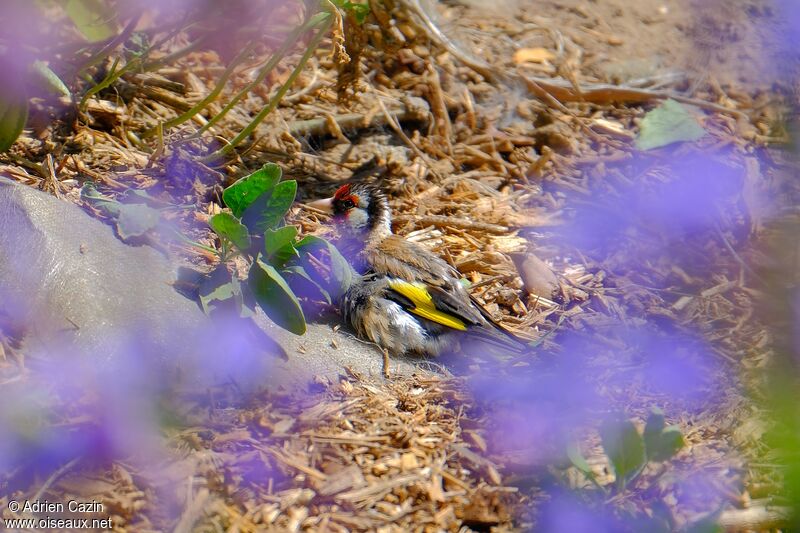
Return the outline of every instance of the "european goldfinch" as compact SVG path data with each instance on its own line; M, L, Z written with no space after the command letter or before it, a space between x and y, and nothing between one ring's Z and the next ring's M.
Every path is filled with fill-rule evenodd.
M508 352L519 353L525 348L524 344L497 326L485 312L472 299L461 281L458 271L429 250L392 233L390 208L386 198L377 188L364 184L347 184L338 189L332 197L307 204L332 215L343 234L338 246L360 275L342 298L342 314L360 336L365 337L395 354L410 352L425 355L437 355L443 351L458 348L466 338L484 340Z

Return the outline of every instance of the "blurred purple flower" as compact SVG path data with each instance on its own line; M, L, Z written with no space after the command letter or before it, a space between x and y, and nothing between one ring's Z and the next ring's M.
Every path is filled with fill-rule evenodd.
M642 177L655 162L650 156L640 156L630 171L631 185L623 188L609 198L599 193L594 195L590 204L578 203L574 220L558 232L561 241L575 245L585 252L593 250L606 256L623 249L633 262L645 262L650 256L663 253L665 247L676 245L675 251L685 255L675 257L676 264L693 258L685 243L700 237L701 232L714 228L720 217L718 203L740 191L744 171L730 166L717 157L694 154L675 160L664 170L671 178L666 182L653 182ZM655 250L643 245L637 251L622 247L637 233L660 239L661 247Z
M563 532L576 533L614 533L631 530L625 524L609 513L607 509L599 506L588 507L573 494L563 491L556 491L550 500L542 505L538 516L535 530L544 533L559 533Z

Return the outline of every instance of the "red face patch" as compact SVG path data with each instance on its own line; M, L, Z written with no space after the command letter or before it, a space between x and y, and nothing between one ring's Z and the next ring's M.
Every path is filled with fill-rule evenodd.
M351 184L345 184L336 190L334 197L335 200L342 200L347 197L350 193L351 188Z
M335 192L332 203L334 215L348 217L350 210L359 205L359 199L357 195L351 193L351 184L347 184L342 186Z

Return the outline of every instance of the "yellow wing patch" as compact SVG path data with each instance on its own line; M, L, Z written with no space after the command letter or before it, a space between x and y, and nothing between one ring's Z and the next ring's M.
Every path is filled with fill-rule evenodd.
M408 311L419 316L453 329L464 331L468 328L465 323L459 318L436 309L431 296L423 284L414 284L400 280L391 280L388 285L394 290L412 301L415 307Z

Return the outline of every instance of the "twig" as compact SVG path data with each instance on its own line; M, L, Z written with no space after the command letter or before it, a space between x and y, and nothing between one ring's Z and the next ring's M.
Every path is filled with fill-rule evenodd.
M460 218L438 215L415 216L409 215L398 215L393 217L395 221L415 224L413 225L444 227L448 226L462 229L475 230L482 232L496 234L508 234L510 229L504 226L495 224Z
M60 199L61 195L60 185L56 173L56 167L52 153L48 153L43 164L46 171L46 175L44 180L42 183L42 189L52 193L56 197Z
M373 114L371 120L367 121L369 115L361 113L348 113L339 115L333 117L338 126L343 130L360 129L387 125L388 120L384 114ZM390 110L400 122L412 121L427 122L429 118L429 108L427 102L417 97L409 97L401 108ZM332 133L325 117L313 119L294 121L289 123L289 133L295 136L319 136Z
M791 509L787 507L778 507L758 506L745 509L732 509L724 511L720 515L717 524L727 531L763 531L767 530L780 529L788 525L791 514Z
M45 492L50 488L50 486L80 461L81 457L77 457L56 470L45 482L36 493L31 501L40 501Z
M250 83L243 88L224 106L222 110L209 120L210 121L197 132L199 134L207 130L226 115L239 101L255 87L263 82L266 77L288 53L290 49L294 46L301 35L324 22L326 13L321 13L309 19L303 24L294 30L284 41L280 49L275 52L264 66L260 70L258 76Z
M421 6L418 0L401 0L409 9L420 18L431 39L435 41L449 52L457 59L489 81L526 86L531 93L540 98L546 99L550 105L554 104L547 95L561 102L618 103L641 103L659 99L670 99L738 117L746 117L746 113L702 100L684 96L668 91L651 90L604 84L587 84L576 88L568 80L534 78L517 73L505 73L466 53L443 33Z
M206 107L219 96L234 70L244 59L254 46L251 42L233 59L217 82L214 88L206 97L177 117L161 123L143 134L143 138L149 137L164 130L180 124L190 119Z
M227 144L200 159L201 162L208 162L215 161L229 154L241 141L250 136L267 115L275 109L285 94L294 83L300 73L327 33L331 26L331 18L329 17L317 25L317 32L308 44L307 48L296 66L287 79L267 105L256 115L246 127Z
M187 533L194 530L195 522L202 516L206 509L210 495L209 491L205 488L201 488L194 498L188 497L186 506L174 530L175 533ZM191 478L190 478L187 491L191 491Z
M141 19L142 13L138 13L132 18L120 34L114 37L96 53L88 58L85 62L75 69L76 72L81 72L91 67L104 60L118 46L126 41L133 32Z
M440 181L442 178L434 168L433 163L427 155L418 147L413 142L405 133L402 129L396 118L390 114L380 97L378 97L377 101L386 119L388 124L409 147L412 151L426 163L429 172Z
M754 278L763 283L766 283L763 277L758 274L752 267L746 263L733 247L725 236L718 221L715 225L715 230L726 248L740 266L743 269L753 276ZM721 210L717 209L721 216Z

